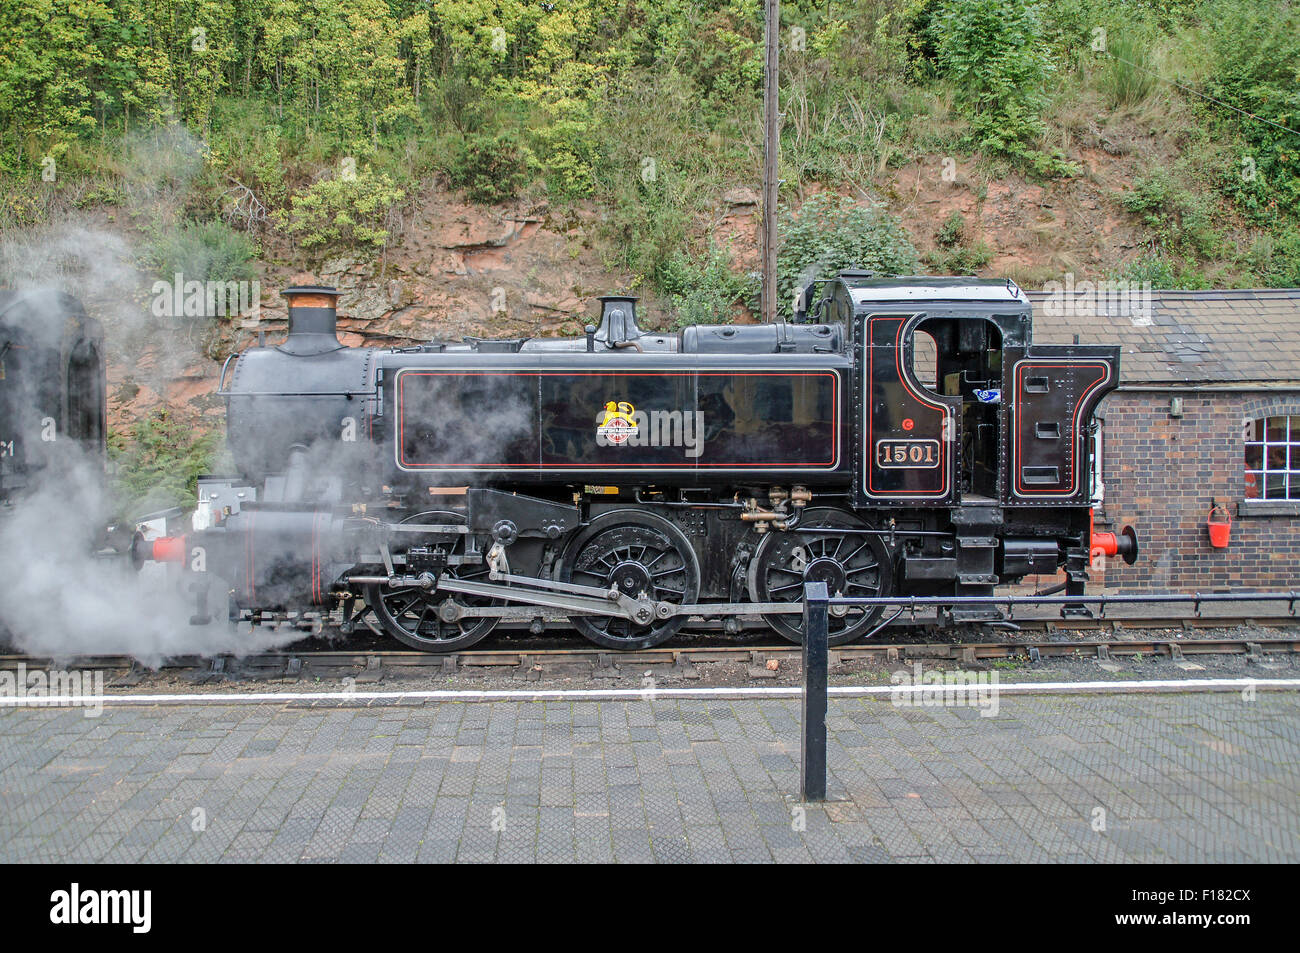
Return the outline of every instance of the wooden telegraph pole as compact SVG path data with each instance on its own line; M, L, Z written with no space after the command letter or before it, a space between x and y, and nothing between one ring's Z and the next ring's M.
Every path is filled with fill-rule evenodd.
M779 0L766 0L765 29L764 154L762 202L763 215L761 248L762 254L762 278L760 302L763 322L774 323L777 317L777 250L776 217L778 189L779 122L778 81L779 49Z

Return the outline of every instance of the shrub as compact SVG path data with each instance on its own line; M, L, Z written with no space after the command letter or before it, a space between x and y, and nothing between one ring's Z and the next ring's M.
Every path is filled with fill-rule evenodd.
M848 199L822 192L806 201L796 214L784 214L779 225L780 241L778 256L778 308L784 316L791 317L794 294L815 277L832 277L838 270L849 267L862 267L884 274L911 274L918 270L917 253L901 224L884 210L874 206L860 206Z
M1023 160L1038 174L1073 174L1076 170L1059 155L1046 153L1030 145L1044 135L1045 127L1041 116L1047 102L1045 86L1053 68L1035 7L1021 0L948 0L932 19L929 29L939 70L952 81L961 107L970 119L980 148L995 154L1004 154Z
M353 174L322 180L291 195L292 212L287 217L282 213L276 217L290 235L296 236L301 248L320 251L353 247L379 248L386 244L388 219L392 206L405 195L388 176L366 168Z
M1120 201L1128 211L1138 216L1154 232L1156 240L1163 248L1209 258L1218 253L1223 240L1214 226L1212 206L1205 198L1183 187L1165 169L1157 169L1134 181L1132 190L1120 193Z
M1264 283L1270 287L1282 287L1293 288L1300 287L1300 227L1290 226L1272 241L1272 253L1261 273Z
M940 274L969 275L988 264L992 257L992 249L982 240L981 240L969 245L960 244L941 251L937 251L927 255L927 260Z
M251 280L255 275L255 259L258 253L257 245L246 236L219 221L201 223L187 222L158 232L148 246L145 259L155 273L169 281L179 272L186 281L232 281Z
M109 440L109 455L115 466L115 490L125 513L137 515L143 512L190 504L193 500L198 476L210 471L210 465L216 453L218 439L213 433L197 433L191 424L181 421L163 407L151 411L126 431L113 433Z
M937 16L941 13L945 0L910 0L902 7L901 20L904 47L909 67L917 76L933 72L937 56L933 26Z
M1156 252L1150 252L1122 269L1115 277L1140 284L1150 282L1151 287L1156 290L1168 289L1195 290L1209 288L1209 280L1194 264L1175 260Z
M609 210L600 226L600 232L611 252L606 263L610 269L632 271L634 285L649 280L662 290L666 271L671 260L688 246L694 226L690 182L670 162L659 162L654 179L646 181L633 166L623 174L611 176L607 198Z
M729 322L735 305L756 293L757 287L754 276L738 274L732 271L726 251L712 245L707 254L698 259L679 252L671 256L660 270L659 287L669 296L674 317L673 328L680 328L696 324Z
M218 175L216 186L223 191L237 187L244 187L266 208L280 208L286 196L285 157L295 150L296 143L286 141L280 128L257 101L219 101L217 114L221 121L219 129L212 135L206 158L210 169Z
M454 187L463 188L470 200L482 204L494 204L512 199L529 183L538 167L532 151L508 133L470 135L463 140L448 170L451 183Z
M962 240L965 229L964 219L959 211L954 210L945 220L936 234L936 240L942 247L951 247L956 245Z
M1242 117L1216 107L1208 107L1213 121L1223 129L1238 130L1248 146L1224 177L1222 187L1256 222L1271 222L1284 215L1296 216L1300 207L1300 19L1300 10L1293 3L1233 3L1217 5L1211 12L1214 21L1211 73L1206 92L1268 122Z

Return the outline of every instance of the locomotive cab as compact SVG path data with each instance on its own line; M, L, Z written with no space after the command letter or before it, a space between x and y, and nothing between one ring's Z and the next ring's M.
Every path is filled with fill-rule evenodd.
M1071 590L1082 591L1090 547L1091 421L1098 402L1118 383L1118 347L1049 347L1032 344L1031 303L1013 282L967 278L876 278L865 272L846 272L831 280L820 303L821 313L845 321L855 357L853 404L861 408L854 498L858 509L889 513L892 524L914 528L919 536L902 542L899 563L905 582L916 591L973 596L991 595L996 585L1064 568ZM998 618L990 611L965 615L966 619Z
M939 318L926 317L915 327L911 344L916 377L937 395L960 400L957 424L960 444L956 454L959 475L956 485L959 501L971 503L993 503L1002 497L1001 470L998 465L999 447L1002 434L1002 333L997 323L981 316Z

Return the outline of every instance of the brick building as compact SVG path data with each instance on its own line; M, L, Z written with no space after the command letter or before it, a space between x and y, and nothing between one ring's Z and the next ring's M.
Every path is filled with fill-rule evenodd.
M1142 550L1137 564L1104 572L1106 586L1129 590L1208 590L1228 588L1300 588L1300 289L1153 293L1150 312L1136 318L1078 312L1055 316L1044 295L1031 295L1035 306L1035 342L1047 344L1119 344L1122 348L1120 387L1100 404L1103 505L1097 519L1098 529L1117 530L1128 522L1137 530ZM1233 520L1228 548L1213 548L1205 525L1212 505L1224 506Z

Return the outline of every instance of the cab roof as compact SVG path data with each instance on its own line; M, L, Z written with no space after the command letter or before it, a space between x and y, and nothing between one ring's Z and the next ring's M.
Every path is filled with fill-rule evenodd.
M997 306L1013 303L1027 307L1029 302L1023 291L1010 279L985 279L968 276L958 277L911 276L889 277L876 277L864 272L845 271L836 276L848 290L855 306L869 305L880 302L948 302L979 303Z

